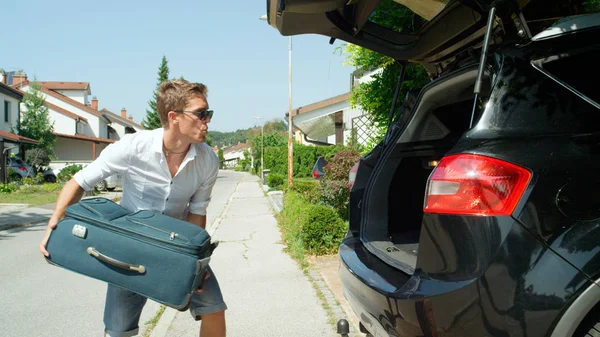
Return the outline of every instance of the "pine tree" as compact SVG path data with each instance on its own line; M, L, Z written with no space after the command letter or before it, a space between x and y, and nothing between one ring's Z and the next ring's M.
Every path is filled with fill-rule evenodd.
M165 56L163 56L158 72L158 79L157 88L154 90L153 97L148 103L150 108L146 110L146 118L143 120L142 125L145 129L151 130L156 129L162 127L156 106L157 102L157 94L158 86L162 83L169 80L169 73L168 62Z
M54 146L57 138L54 133L54 127L49 118L49 109L45 105L45 98L41 91L41 87L38 83L34 82L30 84L30 90L24 96L22 102L25 108L22 114L21 120L18 126L19 135L40 141L39 144L33 147L44 149L50 157L54 157Z

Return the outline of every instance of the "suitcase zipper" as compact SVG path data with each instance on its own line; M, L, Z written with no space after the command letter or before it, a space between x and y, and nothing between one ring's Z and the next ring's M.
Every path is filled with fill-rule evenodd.
M147 240L144 241L153 241L167 244L170 246L174 246L182 248L189 251L194 251L194 253L201 251L203 247L194 245L188 245L175 242L168 240L157 238L146 235L146 234L131 230L124 230L114 225L104 221L97 219L92 219L80 214L76 214L73 218L77 218L77 216L82 220L93 222L108 228L114 231L125 234L134 234L143 238ZM169 233L170 236L172 233L162 230L161 231Z

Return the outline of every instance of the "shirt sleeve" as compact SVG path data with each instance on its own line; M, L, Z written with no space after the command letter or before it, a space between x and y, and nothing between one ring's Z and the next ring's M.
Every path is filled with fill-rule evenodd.
M211 170L207 175L208 177L201 185L198 189L193 195L189 203L189 207L188 209L190 213L198 215L206 215L206 211L209 204L211 200L212 190L216 182L218 175L219 170L218 165L218 158L217 161L212 160L213 164Z
M78 172L73 177L78 184L86 191L92 190L97 183L114 174L126 172L130 162L130 156L133 138L131 134L127 134L121 139L109 145L103 150L98 158Z

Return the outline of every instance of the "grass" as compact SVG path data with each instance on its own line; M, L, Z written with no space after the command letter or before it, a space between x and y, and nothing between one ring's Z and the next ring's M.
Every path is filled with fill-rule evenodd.
M164 312L167 306L161 305L159 309L154 316L145 323L146 326L144 332L142 336L145 337L149 337L156 326L159 320Z
M14 192L9 194L1 193L0 196L0 203L8 203L29 204L33 206L37 206L46 204L55 203L59 195L59 191L54 192L42 192L30 193Z

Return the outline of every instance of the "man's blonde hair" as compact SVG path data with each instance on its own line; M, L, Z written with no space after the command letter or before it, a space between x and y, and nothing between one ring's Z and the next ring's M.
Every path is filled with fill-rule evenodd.
M208 91L207 86L201 83L192 83L182 79L179 80L169 81L161 83L157 95L157 103L156 105L158 114L163 127L168 127L168 113L171 111L179 111L184 110L190 100L197 97L203 97L206 101Z

